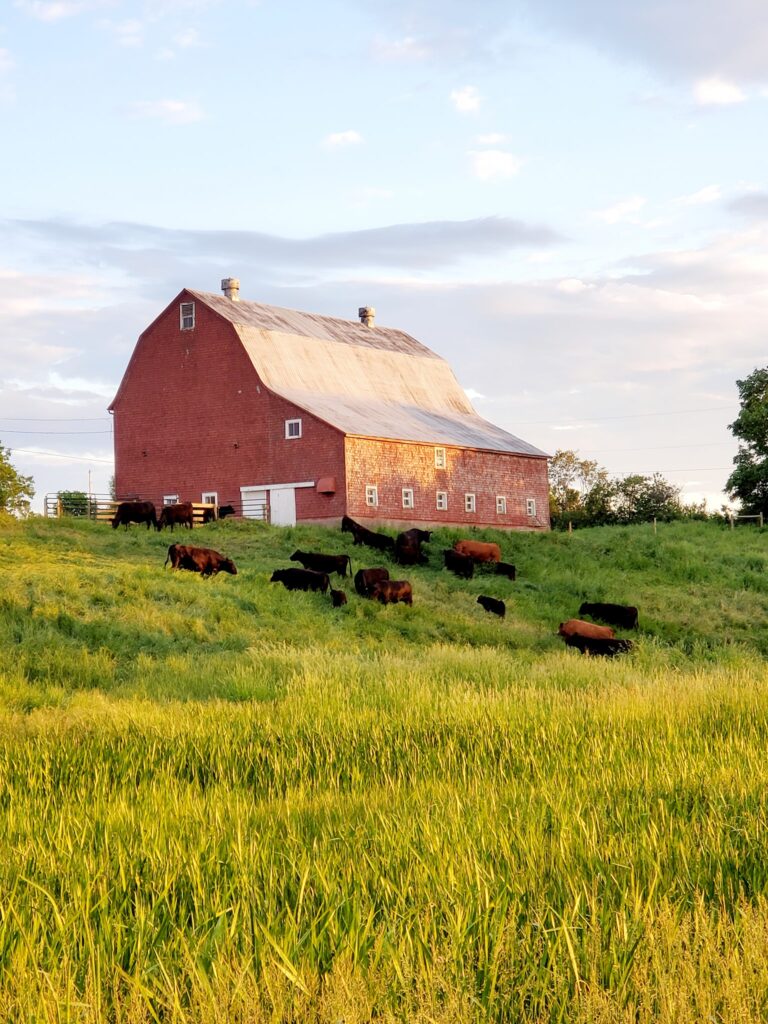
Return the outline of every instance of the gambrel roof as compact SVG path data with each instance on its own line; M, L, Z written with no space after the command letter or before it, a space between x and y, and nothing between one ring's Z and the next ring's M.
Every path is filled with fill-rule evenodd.
M189 294L232 324L260 379L270 390L349 435L456 446L542 457L544 452L478 416L447 362L403 331L245 301L235 301L223 295L189 290Z

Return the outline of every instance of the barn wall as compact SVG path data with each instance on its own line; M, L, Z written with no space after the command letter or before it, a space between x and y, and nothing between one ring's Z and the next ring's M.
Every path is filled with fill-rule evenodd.
M435 446L347 437L346 444L348 515L362 521L455 524L543 530L549 530L547 460L502 453L492 453L446 446L447 469L435 469ZM368 484L377 484L379 504L375 510L365 504L365 489ZM413 510L402 508L402 488L413 488L415 502ZM436 494L437 490L448 491L448 510L436 510ZM467 492L476 494L476 513L464 512L464 496ZM496 495L507 498L507 515L496 513ZM537 516L526 515L527 498L535 498Z
M138 495L160 501L163 494L178 494L181 500L199 500L203 491L217 491L220 503L239 503L241 486L314 480L324 476L336 476L339 490L331 497L317 494L313 488L296 490L298 519L339 518L344 512L344 447L341 433L264 389L232 326L197 300L195 329L180 331L178 303L192 297L183 295L141 335L114 406L116 492L119 497ZM284 423L287 418L302 418L302 438L286 441Z

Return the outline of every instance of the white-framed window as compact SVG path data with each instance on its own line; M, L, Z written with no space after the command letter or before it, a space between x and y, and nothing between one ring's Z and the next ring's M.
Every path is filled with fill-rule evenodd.
M218 499L217 492L203 492L201 496L201 503L205 504L218 505Z
M436 491L436 510L444 511L448 509L448 493L445 491Z
M533 498L527 498L526 501L526 512L529 517L536 517L536 500Z
M505 496L496 496L496 510L497 514L505 515L507 511L507 502Z
M195 328L195 307L194 302L184 302L180 304L180 330L190 330Z
M402 488L402 507L405 509L414 509L414 493L412 488Z
M447 462L446 449L443 447L435 447L434 452L434 464L436 469L445 469L447 466Z
M465 512L470 513L474 513L476 510L476 497L474 493L465 493Z
M366 485L365 494L366 505L373 507L378 506L378 490L377 485Z
M289 419L285 421L285 439L297 439L302 437L302 419Z
M163 506L171 505L179 503L179 497L177 493L173 495L163 495Z

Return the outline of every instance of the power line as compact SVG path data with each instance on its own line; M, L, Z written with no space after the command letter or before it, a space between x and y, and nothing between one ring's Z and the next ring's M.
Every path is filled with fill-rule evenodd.
M4 428L0 428L1 435L17 434L30 435L49 435L58 436L81 435L97 435L112 434L112 430L106 431L61 431L17 430L9 430Z
M676 415L687 415L693 413L714 411L734 407L730 404L717 405L719 406L702 407L691 409L686 409L627 414L614 416L596 417L586 417L583 422L587 423L634 418L639 418ZM537 424L551 424L552 416L547 419L535 421L516 421L516 426L525 426ZM582 418L574 415L573 419L580 419Z
M18 422L111 422L111 417L25 417L1 416L0 420Z
M8 450L15 453L21 453L33 455L49 456L53 457L85 462L96 462L109 464L113 464L114 460L110 459L90 458L79 456L69 455L61 453L33 450L28 450L20 448L9 448Z
M627 452L642 451L649 451L675 449L698 448L733 445L734 441L720 442L700 443L685 445L645 446L634 448L594 449L578 449L579 453Z

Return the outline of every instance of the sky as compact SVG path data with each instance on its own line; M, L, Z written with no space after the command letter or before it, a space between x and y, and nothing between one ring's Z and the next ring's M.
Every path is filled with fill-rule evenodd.
M719 509L737 445L728 428L738 410L736 381L768 363L768 20L762 0L646 0L641 4L603 0L325 0L3 0L0 10L0 438L18 470L35 478L37 510L45 494L72 488L106 494L112 470L111 418L107 411L139 334L184 286L217 293L223 276L241 279L241 298L356 320L358 306L375 306L377 325L403 329L447 359L481 415L546 451L573 449L617 475L660 472L682 489L683 498Z

